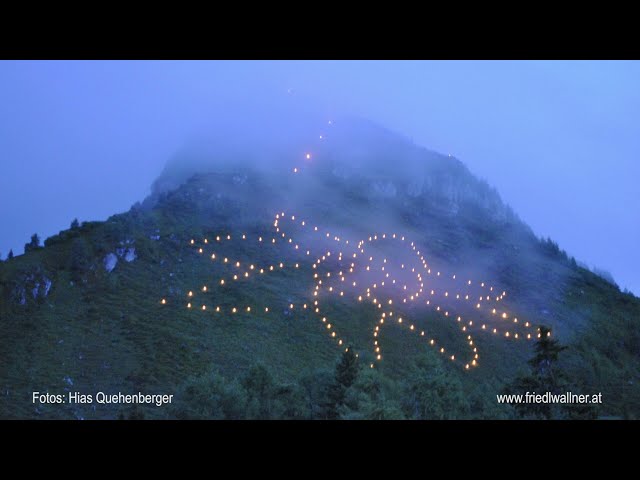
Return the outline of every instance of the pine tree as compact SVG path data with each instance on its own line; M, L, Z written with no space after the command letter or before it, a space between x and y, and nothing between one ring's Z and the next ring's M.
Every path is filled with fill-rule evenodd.
M556 373L555 362L557 362L559 353L568 347L560 345L559 341L551 337L551 329L542 325L539 331L540 337L535 346L535 356L528 362L532 367L535 375L554 381Z
M71 223L70 227L73 231L74 230L79 228L79 222L77 218L75 218Z
M14 254L12 250L11 248L7 256L7 260L10 260L14 258Z
M336 367L334 378L328 392L327 416L330 420L339 418L339 409L344 403L346 391L355 381L358 375L358 365L357 358L351 347L346 349Z
M335 378L337 383L345 387L345 389L350 387L354 382L358 373L358 369L357 358L352 348L348 348L343 354L340 361L336 367Z
M40 247L40 239L37 233L34 233L31 237L31 239L29 243L25 244L24 251L26 253L30 251L34 250Z
M559 354L568 347L560 344L558 340L551 337L551 329L542 325L539 330L540 337L535 345L535 354L528 362L531 367L531 374L524 376L520 376L509 386L505 390L505 394L530 392L543 395L548 392L556 395L568 388L562 371L558 368L557 363ZM522 417L529 417L550 419L560 414L559 407L549 403L523 403L514 405L517 411Z

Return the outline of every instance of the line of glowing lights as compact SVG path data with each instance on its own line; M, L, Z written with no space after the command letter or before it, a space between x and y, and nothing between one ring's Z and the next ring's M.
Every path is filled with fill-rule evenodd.
M433 272L414 242L407 240L405 236L395 233L374 233L356 244L329 232L321 232L317 226L312 227L304 220L296 220L295 215L285 216L285 212L280 212L275 215L273 225L276 235L269 240L257 235L257 242L275 244L278 238L287 239L286 233L281 230L281 222L294 222L329 240L342 243L352 251L355 244L355 250L344 254L347 258L354 259L348 270L344 269L334 273L333 279L337 278L344 284L343 288L336 288L332 285L322 285L322 278L329 281L332 272L318 273L323 262L328 262L332 254L337 257L338 263L343 260L343 251L328 250L312 264L313 278L315 285L312 295L314 299L312 308L309 300L309 308L320 316L332 340L342 347L347 342L337 334L335 327L326 317L320 314L318 295L321 291L344 296L345 290L356 289L359 282L346 278L350 275L356 275L356 271L374 274L374 257L370 255L367 260L365 244L386 240L396 240L409 247L419 260L419 265L411 266L411 273L416 274L417 288L409 290L407 284L403 282L401 293L407 292L400 300L403 304L416 301L424 291L424 281L421 271L430 276L440 277L459 282L467 288L475 285L490 292L494 292L494 287L482 282L473 283L471 279L463 280L455 274L446 276L439 271ZM490 332L496 335L500 334L499 330L481 322L464 319L459 314L456 319L471 351L471 361L462 362L466 371L478 365L479 354L469 331L472 327L482 332ZM476 311L482 309L483 302L500 302L506 295L506 290L499 295L492 294L472 295L467 291L459 291L453 292L446 288L443 293L431 288L427 294L432 298L439 295L448 300L475 302ZM389 288L400 284L389 269L391 263L384 257L379 271L384 273L382 279L370 283L366 291L359 291L353 296L359 302L368 299L381 310L384 303L375 297L371 300L372 288L378 292L378 285ZM384 310L374 328L374 356L376 363L383 359L380 343L381 324L395 313L391 310ZM250 270L262 274L286 268L287 264L280 262L275 265L260 267L251 264L244 274L232 274L233 281L250 277ZM529 340L540 337L539 328L537 335L508 330L504 331L504 338L517 340L521 338ZM425 332L409 322L403 322L403 318L397 314L397 322L387 322L405 327L425 338ZM242 308L235 306L227 309L233 314L243 311L247 313L262 311L269 314L269 306L258 309L247 306ZM449 310L439 305L432 304L430 299L423 303L442 315L453 319L454 315L449 316ZM449 352L445 346L439 346L438 351L454 363L459 361L455 353ZM511 318L506 311L499 312L493 307L490 314L506 320ZM524 328L533 328L529 321L521 322L517 317L513 317L512 323ZM215 242L232 241L231 234L215 236ZM208 238L203 238L203 246L197 246L197 252L201 255L210 243ZM195 308L192 298L195 292L189 290L187 308ZM296 251L301 247L290 236L285 243L291 245ZM369 262L361 269L357 268L358 256ZM222 262L240 268L240 261L231 262L225 257ZM215 313L225 313L219 305L210 309ZM437 344L436 338L429 338L428 344L434 348ZM410 266L401 262L400 270L409 270ZM388 298L384 304L388 306L393 305L393 298ZM225 279L221 278L217 283L221 286L225 286ZM205 312L208 308L206 304L202 304L199 309ZM248 240L248 235L244 233L239 237L243 240ZM305 153L305 160L311 160L311 153ZM218 259L213 251L210 256L212 261ZM167 305L167 298L162 298L160 304ZM293 173L300 173L299 167L293 167ZM192 238L188 244L195 246L196 240ZM206 293L209 289L205 284L201 290ZM291 302L288 309L293 310L296 306ZM308 309L308 303L303 303L301 308ZM301 264L295 263L293 268L298 269ZM310 250L306 250L306 255L310 257ZM372 369L375 363L370 363Z

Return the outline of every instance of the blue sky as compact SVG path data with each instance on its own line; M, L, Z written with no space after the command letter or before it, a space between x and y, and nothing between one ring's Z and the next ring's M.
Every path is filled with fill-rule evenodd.
M640 187L640 87L640 62L591 62L376 62L372 61L292 62L22 62L2 61L0 67L0 251L5 258L10 247L18 255L31 234L37 232L44 238L68 226L72 219L98 220L126 209L145 196L168 157L233 103L268 105L290 100L289 88L293 90L295 102L321 111L362 115L410 137L418 144L459 157L475 174L488 180L538 235L550 236L577 259L610 271L620 285L640 294Z

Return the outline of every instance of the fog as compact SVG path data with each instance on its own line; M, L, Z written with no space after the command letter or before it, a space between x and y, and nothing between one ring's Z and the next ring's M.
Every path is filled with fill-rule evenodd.
M170 158L187 147L200 149L224 140L230 158L253 154L251 161L269 169L279 157L275 154L262 156L250 148L255 143L271 144L275 153L283 146L303 152L307 125L348 114L366 118L412 139L416 144L457 157L478 177L486 179L537 235L549 236L570 254L588 265L610 271L619 285L640 294L640 220L639 216L640 142L640 62L100 62L4 62L0 64L0 252L5 259L10 248L17 256L34 231L43 239L68 227L72 219L100 220L128 208L145 197Z

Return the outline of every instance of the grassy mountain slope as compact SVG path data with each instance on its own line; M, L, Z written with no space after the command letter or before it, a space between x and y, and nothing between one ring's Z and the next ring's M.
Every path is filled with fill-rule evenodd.
M570 347L561 362L572 384L588 393L602 391L605 402L598 414L637 417L640 394L640 300L577 265L552 242L539 240L500 199L496 191L471 175L461 162L417 147L388 132L357 123L333 130L331 137L313 143L311 160L280 161L258 167L241 159L232 165L214 160L186 168L182 161L169 164L148 200L103 222L88 222L46 240L45 246L0 264L0 418L115 418L125 409L117 406L33 406L31 392L83 391L173 393L198 375L214 370L230 379L243 377L255 363L265 364L279 382L293 382L319 369L331 369L342 351L310 308L314 257L293 251L286 245L255 242L258 236L273 237L273 215L283 209L346 237L357 239L385 231L406 235L423 248L431 269L487 282L508 293L500 306L533 324L551 325L559 339ZM468 372L452 364L413 333L401 328L386 328L384 334L384 361L378 370L392 381L403 381L415 356L426 355L442 366L446 375L460 383L469 400L468 417L511 415L509 407L495 406L495 394L525 368L532 351L531 344L480 332L473 335L481 355L480 366ZM358 352L363 366L373 362L371 333L378 315L375 306L333 296L322 299L323 313ZM299 268L283 268L264 276L214 285L221 278L230 278L233 267L199 253L189 241L229 234L235 239L206 250L248 265L299 264ZM457 325L431 308L409 306L397 309L456 352L465 352L466 345ZM293 148L277 150L279 158L302 158L299 142ZM150 407L144 411L147 418L171 417L171 411ZM462 309L464 315L498 325L491 316ZM439 280L427 278L425 288L454 288ZM300 234L299 241L317 249L326 246ZM111 272L104 267L109 254L118 261ZM237 306L238 314L215 314L214 305L225 311ZM188 291L195 291L192 309L186 308ZM383 252L391 257L399 254L391 246Z

